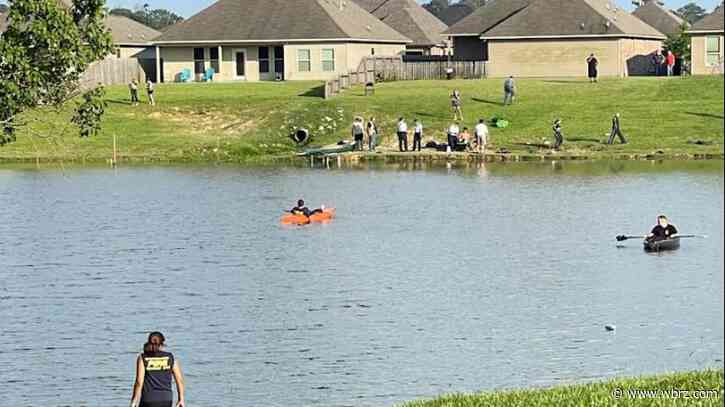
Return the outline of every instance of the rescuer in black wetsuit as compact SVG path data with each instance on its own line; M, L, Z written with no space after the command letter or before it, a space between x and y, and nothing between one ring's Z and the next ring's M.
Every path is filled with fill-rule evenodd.
M674 225L670 224L668 218L663 215L659 215L657 221L658 219L658 224L653 228L650 234L647 238L648 241L660 241L669 239L674 238L678 234L678 230Z
M301 199L297 201L297 206L291 209L290 212L295 215L302 215L306 217L309 217L317 213L323 213L322 209L311 210L305 206L305 201Z

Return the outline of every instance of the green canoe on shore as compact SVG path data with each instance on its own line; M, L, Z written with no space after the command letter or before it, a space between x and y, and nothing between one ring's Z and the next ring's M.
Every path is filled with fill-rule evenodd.
M325 146L319 148L309 149L302 153L297 154L303 156L320 156L350 152L354 150L355 146L353 143L346 143L342 144L336 144Z

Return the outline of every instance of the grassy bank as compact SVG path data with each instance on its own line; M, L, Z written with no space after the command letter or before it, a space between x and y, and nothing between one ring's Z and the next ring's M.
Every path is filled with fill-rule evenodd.
M618 379L606 382L532 390L524 390L484 393L476 395L453 395L430 401L420 401L407 404L402 407L505 407L518 406L522 407L555 406L559 407L572 406L582 407L611 406L723 406L723 370L706 370L701 371L626 379ZM692 390L687 399L684 392L665 393L672 390ZM643 391L654 390L660 393L637 393L638 390ZM707 394L699 391L715 390Z
M723 155L723 77L647 78L611 79L595 84L577 80L519 80L519 99L514 106L500 106L502 81L494 79L474 81L421 81L378 84L375 96L365 97L361 88L348 90L340 97L325 101L318 97L319 82L197 84L163 84L157 87L158 106L130 106L125 86L108 88L108 107L102 133L96 138L80 140L72 128L66 128L70 112L54 112L44 109L29 113L31 136L27 131L20 134L17 143L0 148L0 161L64 160L73 161L104 161L111 158L114 134L121 159L176 161L242 161L290 155L300 150L289 138L290 128L296 125L311 129L314 135L313 145L324 145L349 137L349 124L355 115L376 116L383 133L383 150L393 150L395 122L398 116L421 119L427 129L425 139L445 140L444 130L451 120L448 95L455 88L461 89L466 126L472 127L479 117L501 116L512 124L507 129L492 129L492 148L526 156L550 154L544 140L551 140L551 121L562 118L566 142L561 156L580 156L592 158L656 154L664 156ZM622 113L622 126L631 143L624 146L603 145L614 112Z

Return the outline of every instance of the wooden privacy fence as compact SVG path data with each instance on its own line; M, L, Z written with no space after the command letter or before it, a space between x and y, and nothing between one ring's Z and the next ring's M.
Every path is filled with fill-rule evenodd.
M343 90L355 85L373 83L381 81L424 80L439 80L448 78L449 67L452 71L453 78L470 79L479 79L487 77L486 61L465 61L427 60L405 61L400 57L368 57L361 62L357 70L340 76L326 82L324 96L328 98L336 96Z
M115 58L111 57L92 64L83 75L81 79L81 86L88 87L98 85L98 84L107 85L128 84L132 79L136 79L140 83L146 82L146 74L137 58Z

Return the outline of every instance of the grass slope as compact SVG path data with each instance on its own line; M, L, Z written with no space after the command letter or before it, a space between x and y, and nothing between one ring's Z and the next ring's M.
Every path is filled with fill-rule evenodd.
M556 387L547 389L494 392L475 395L455 395L447 396L431 401L418 401L407 404L402 407L532 407L547 406L570 407L621 406L650 406L654 407L675 406L723 406L723 370L706 370L695 372L677 373L665 375L625 379L618 379L601 383ZM674 390L715 390L715 393L690 394L686 400L684 393L668 393L669 399L663 392ZM657 397L643 397L641 393L637 394L636 390L661 390ZM653 392L647 396L655 396Z
M426 127L426 139L445 140L444 130L451 121L449 94L455 87L462 91L465 125L472 128L478 118L498 115L512 121L511 128L491 130L494 149L502 147L516 153L541 153L547 151L542 140L551 140L551 121L562 118L566 140L565 153L597 155L662 152L666 154L723 154L723 76L710 77L609 79L593 85L581 80L518 80L519 96L515 106L501 107L501 80L457 81L415 81L378 84L375 96L365 97L361 88L349 89L342 96L326 101L317 96L318 82L191 84L162 84L156 88L157 106L129 106L126 86L108 88L109 103L102 134L92 139L79 140L73 128L66 128L71 111L55 112L44 109L26 114L32 125L28 128L40 136L30 136L28 131L21 133L17 143L0 148L0 160L108 160L111 156L113 134L117 137L119 153L124 158L159 160L203 160L238 161L290 154L299 150L288 137L292 125L310 128L315 136L314 145L328 144L349 137L349 126L354 116L376 117L383 132L383 146L393 149L395 123L398 116L421 119ZM625 146L606 146L602 144L615 111L622 113L622 126L631 143ZM691 144L703 140L705 145Z

